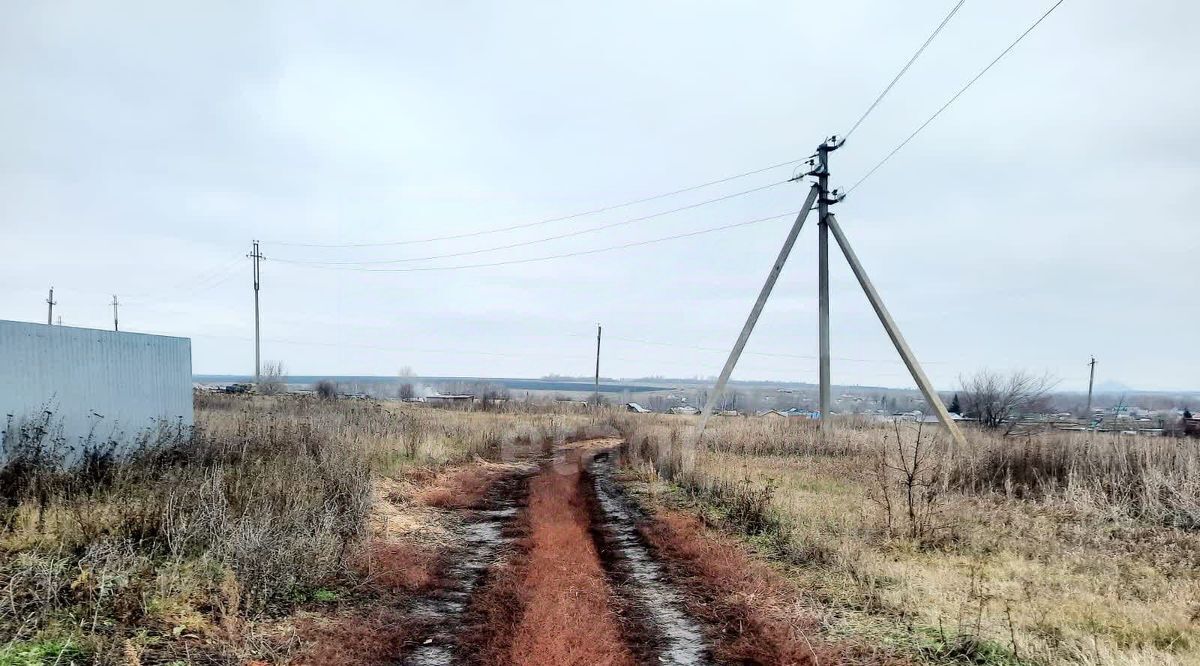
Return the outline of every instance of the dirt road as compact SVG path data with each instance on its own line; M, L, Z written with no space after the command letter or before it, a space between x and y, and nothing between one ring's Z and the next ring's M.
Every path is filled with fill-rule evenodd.
M385 601L386 615L371 615L369 632L350 619L318 641L322 648L302 663L393 663L423 666L450 664L527 665L533 666L667 664L674 665L831 663L828 651L815 649L805 635L811 628L772 591L780 588L768 567L752 562L740 544L716 542L693 518L644 515L615 479L619 440L588 440L534 453L522 464L492 465L481 462L420 495L449 526L438 538L442 550L422 572L406 572L403 578L424 581ZM352 635L358 641L366 633L372 638L352 654L338 649L336 635ZM402 566L413 559L392 558Z
M596 440L559 447L530 471L500 478L482 500L465 512L457 546L441 576L442 585L411 603L411 614L428 629L416 638L401 663L422 666L458 663L565 664L710 664L704 634L699 624L687 614L680 594L671 586L664 571L638 533L638 516L612 481L612 453L619 441Z

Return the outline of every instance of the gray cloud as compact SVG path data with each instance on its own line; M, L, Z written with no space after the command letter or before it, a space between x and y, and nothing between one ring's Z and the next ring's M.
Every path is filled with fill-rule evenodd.
M5 249L0 317L36 321L44 316L45 288L54 283L64 324L106 327L110 293L122 294L129 328L194 336L197 372L247 372L253 361L248 249L250 239L330 243L413 239L522 223L652 194L808 154L824 135L844 131L947 10L949 4L864 1L820 6L667 2L548 6L539 3L221 4L9 4L0 9L0 144L0 213ZM1198 6L1168 1L1139 7L1107 2L1069 2L839 208L839 218L936 384L952 387L958 374L983 365L1044 369L1061 376L1067 389L1084 385L1088 354L1100 357L1100 376L1147 389L1200 386L1195 216L1200 104L1196 83ZM605 374L713 375L724 355L693 348L729 346L787 229L782 220L683 240L557 261L451 272L379 273L322 270L270 261L264 265L264 353L300 373L391 373L404 364L429 374L514 375L590 371L592 326L602 320L608 334ZM968 4L834 160L835 184L850 185L1026 27L1050 3L1024 1ZM695 210L555 242L442 261L446 264L524 258L642 240L794 210L805 188L794 184ZM508 233L419 245L350 250L263 246L268 257L329 260L386 259L486 248L637 216L790 176L782 169L670 200ZM834 356L834 376L839 383L910 385L846 267L834 265ZM807 229L749 350L811 356L816 350L814 229ZM738 376L812 381L812 359L748 355Z

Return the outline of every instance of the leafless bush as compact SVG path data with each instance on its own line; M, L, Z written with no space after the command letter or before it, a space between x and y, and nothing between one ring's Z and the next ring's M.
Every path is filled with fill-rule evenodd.
M266 361L263 364L257 384L257 388L258 392L264 395L277 395L286 391L286 369L282 361Z
M900 424L895 422L893 433L884 434L873 458L874 483L869 487L868 498L878 505L882 511L886 532L889 538L897 533L896 522L903 522L905 526L904 534L909 538L918 541L927 541L947 526L940 523L940 515L947 491L945 468L944 447L937 447L932 437L923 432L923 424L918 424L910 442L903 434Z
M1017 423L1020 416L1032 410L1044 399L1057 382L1048 375L1037 376L1023 371L1017 371L1006 375L985 368L969 376L960 378L963 391L962 404L966 415L976 418L983 427L995 429L1005 426L1009 433Z
M336 383L330 380L321 380L316 383L315 387L315 391L318 396L324 399L334 399L337 397L338 387Z

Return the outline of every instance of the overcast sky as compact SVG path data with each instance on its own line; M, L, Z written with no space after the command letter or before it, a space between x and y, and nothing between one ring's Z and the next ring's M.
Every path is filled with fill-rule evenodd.
M658 201L512 231L430 243L342 249L283 246L417 240L539 221L685 187L810 154L826 135L845 132L954 3L864 0L838 3L632 2L147 3L7 2L0 5L0 239L0 318L44 322L46 290L53 284L64 325L109 328L112 293L120 297L122 329L191 336L196 373L253 372L250 239L263 240L263 354L298 374L392 374L405 365L425 375L522 376L591 373L596 322L605 325L604 375L716 375L792 220L784 218L688 238L559 260L449 271L363 272L290 264L280 260L377 261L485 250L634 218L787 179L789 166ZM1070 0L837 209L839 221L936 385L953 389L960 374L985 366L1048 371L1067 389L1086 388L1088 356L1096 354L1098 379L1145 389L1200 389L1200 232L1200 124L1200 4ZM832 161L834 186L851 185L1047 9L1051 0L970 1ZM780 281L734 378L816 380L816 224L808 225ZM438 260L372 266L393 268L487 263L601 248L795 212L808 186L793 182L691 210L547 242ZM835 255L832 296L834 382L913 386L840 255Z

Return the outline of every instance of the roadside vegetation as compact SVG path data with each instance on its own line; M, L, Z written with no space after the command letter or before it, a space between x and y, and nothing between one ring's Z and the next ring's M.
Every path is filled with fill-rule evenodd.
M503 459L514 445L565 437L570 428L585 426L589 417L554 412L513 414L444 411L359 401L310 398L198 395L194 430L166 427L142 435L133 449L118 450L111 442L69 442L57 434L53 414L43 414L38 420L6 424L0 470L0 664L141 663L234 663L252 660L282 661L304 653L306 639L319 635L319 623L280 621L345 599L416 589L429 582L434 551L413 538L415 505L402 511L386 498L430 508L478 493L489 477L478 464L456 470L461 462ZM437 534L438 516L428 516L422 539Z
M712 529L739 535L761 557L786 574L805 612L821 619L819 634L865 638L928 661L1003 664L1192 664L1200 657L1200 441L1072 432L1010 437L972 429L967 450L956 450L931 427L845 419L827 441L811 422L797 419L717 419L705 436L706 450L690 465L684 451L694 432L689 420L631 414L620 418L631 478L643 501L672 522L691 512Z
M720 418L712 420L700 454L687 455L695 421L689 417L569 410L511 402L464 410L313 396L230 396L198 394L194 431L163 427L122 452L105 442L66 442L57 434L52 413L32 422L6 424L0 480L0 664L273 663L348 664L386 661L423 640L430 629L404 613L405 602L438 588L466 509L480 506L495 483L562 442L621 433L624 482L652 516L642 535L691 593L691 612L727 638L713 646L715 655L755 662L1057 664L1187 664L1200 662L1200 440L1081 433L1049 433L1005 437L998 431L969 430L967 449L955 449L931 426L839 419L834 437L823 438L812 422L794 418ZM557 616L525 612L563 602L594 610L593 632L627 635L626 619L609 617L598 568L575 567L594 589L590 598L552 594L564 577L528 567L566 557L594 565L575 474L536 480L516 550L526 555L492 573L477 598L476 656L507 660L601 649L613 664L630 659L614 638L548 648L531 637L561 634Z

